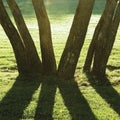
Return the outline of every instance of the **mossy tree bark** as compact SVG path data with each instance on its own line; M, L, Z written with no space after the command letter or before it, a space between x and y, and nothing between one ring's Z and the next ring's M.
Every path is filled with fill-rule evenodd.
M80 0L78 4L78 7L77 7L73 22L70 32L69 36L68 37L66 45L61 58L58 69L58 74L59 76L67 79L75 77L74 76L74 75L76 67L80 53L82 47L85 39L85 34L86 36L87 29L90 19L94 3L94 0Z

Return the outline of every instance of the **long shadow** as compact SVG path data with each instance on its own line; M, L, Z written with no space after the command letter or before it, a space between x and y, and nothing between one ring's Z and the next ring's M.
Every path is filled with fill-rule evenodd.
M97 119L93 113L87 101L82 94L78 87L77 83L74 80L72 81L59 82L58 85L59 89L64 101L64 103L68 109L71 116L71 119L74 120L97 120Z
M5 97L4 97L0 103L0 120L8 120L9 117L9 120L20 120L22 118L23 114L23 113L25 109L28 105L30 102L32 98L33 93L34 95L35 90L37 90L40 85L40 81L38 80L22 80L16 79L16 80L12 87L8 92Z
M41 90L40 93L38 103L36 110L35 116L35 120L53 120L53 116L52 118L53 113L54 103L57 86L56 84L56 80L53 79L55 78L48 78L42 82Z
M96 78L93 78L92 73L88 73L86 74L88 78L88 79L92 86L101 97L107 102L114 111L120 115L120 93L117 92L112 86L109 80L110 79L105 78L107 77L103 78L101 79L103 80L101 80L97 80L101 82L100 83L102 82L100 81L104 81L103 82L102 84L95 83L94 81L96 81Z
M116 66L108 65L106 66L108 70L109 69L111 71L120 69L120 66Z
M74 80L72 81L54 81L53 78L49 78L49 80L43 80L42 83L40 81L35 80L29 81L24 81L16 80L16 81L12 87L0 103L0 120L7 120L8 116L9 118L9 120L21 120L19 119L23 118L23 112L30 102L35 91L36 90L39 88L40 84L41 83L41 89L39 97L38 103L35 114L35 120L53 120L52 116L53 114L54 101L56 92L56 88L58 87L63 98L65 106L68 108L72 120L98 120L94 114L93 113L87 101L80 91L78 86L76 82ZM108 80L109 85L107 86L98 86L94 85L92 81L93 79L94 78L89 75L87 75L89 81L95 90L100 94L102 98L106 100L106 102L110 104L111 108L113 108L120 116L120 96L117 92L112 86Z

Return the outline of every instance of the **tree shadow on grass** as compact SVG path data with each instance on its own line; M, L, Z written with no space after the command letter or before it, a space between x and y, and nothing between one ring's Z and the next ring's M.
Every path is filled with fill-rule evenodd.
M88 79L92 86L101 97L107 102L114 111L116 111L117 114L120 115L120 93L117 92L112 86L108 78L106 77L99 79L93 77L92 73L88 73L85 75L89 78ZM98 81L96 84L97 79ZM99 82L100 80L100 84Z
M74 120L98 120L94 114L93 113L87 101L83 95L82 94L76 82L73 80L70 81L56 80L56 78L52 78L48 77L50 78L44 78L42 81L42 82L35 80L30 81L26 80L27 81L16 80L16 81L12 87L0 103L0 120L10 120L19 120L24 118L23 114L26 107L28 106L32 99L32 97L35 91L39 88L41 82L41 90L39 96L38 104L36 109L34 119L37 120L53 120L53 116L52 118L53 113L54 103L56 92L57 87L59 88L61 95L64 101L64 103L68 110L71 116L71 119ZM117 113L120 113L120 107L119 109L120 104L119 102L115 102L117 101L120 101L120 97L116 91L110 85L108 90L106 87L99 87L93 86L96 90L111 106ZM111 99L114 98L116 98L115 99Z
M56 91L57 87L56 82L53 77L52 79L48 78L48 79L43 81L42 84L40 93L37 107L36 109L35 120L53 120L53 116L52 118L53 113L54 103Z
M120 66L116 66L108 65L106 66L108 70L112 71L115 70L119 70L120 68Z
M69 111L72 120L97 120L97 119L92 112L92 111L89 106L89 105L80 91L77 84L74 80L72 81L67 81L59 80L52 78L48 78L48 79L43 81L41 85L41 90L39 96L38 104L36 109L35 120L53 120L54 118L52 117L53 115L54 102L57 88L58 87L59 89L65 104Z
M73 80L74 81L69 81L61 82L61 80L58 84L58 87L63 98L64 102L64 103L68 109L70 114L72 118L70 119L75 120L97 120L97 119L93 113L87 101L84 97L79 89L79 88L76 82Z
M22 80L16 79L16 80L12 87L8 92L5 97L4 97L0 103L0 120L8 120L9 117L9 120L20 120L23 116L24 111L25 109L29 104L32 99L32 95L34 94L35 90L37 90L40 85L40 81L38 80Z

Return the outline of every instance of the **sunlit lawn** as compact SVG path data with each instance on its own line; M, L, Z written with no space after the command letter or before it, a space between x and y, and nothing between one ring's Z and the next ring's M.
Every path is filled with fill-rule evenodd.
M91 23L89 27L85 43L81 53L78 65L76 70L75 79L70 81L66 80L59 80L55 77L51 77L47 78L46 77L36 78L31 78L31 80L26 79L22 80L16 79L18 74L16 65L15 60L12 49L8 40L1 27L0 28L0 120L51 120L53 116L54 120L97 120L95 119L102 120L120 120L120 59L119 61L120 55L120 34L117 35L116 41L108 63L107 71L108 81L112 84L106 84L102 86L94 82L94 78L90 76L87 77L86 75L82 73L82 69L87 51L94 29L99 18L97 15L92 17ZM56 23L58 22L51 21L52 25L53 42L57 64L58 64L61 55L69 32L70 26L72 22L71 16L68 16L60 22ZM34 19L26 20L26 21L30 31L33 37L39 53L40 53L39 46L39 40L37 24Z

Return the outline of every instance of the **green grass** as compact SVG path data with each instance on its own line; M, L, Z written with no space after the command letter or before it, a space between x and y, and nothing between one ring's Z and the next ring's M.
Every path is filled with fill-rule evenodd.
M14 56L13 52L7 37L6 36L1 27L0 28L0 40L1 38L0 45L0 120L51 120L52 118L55 120L98 120L120 120L120 59L119 61L120 55L120 41L119 43L120 36L119 32L118 32L112 53L108 62L107 73L108 79L106 84L102 86L94 82L94 78L89 75L87 76L82 73L82 69L85 59L89 43L92 37L93 32L97 22L99 19L99 15L94 15L91 20L86 39L84 46L81 52L80 58L76 70L75 79L70 81L66 80L65 81L57 79L56 77L49 77L35 78L20 80L16 78L18 74ZM55 22L51 19L52 27L53 42L57 63L58 63L64 47L69 31L73 15L69 16L66 16L65 20L61 22ZM38 34L37 23L35 23L35 19L26 19L27 24L32 35L35 41L39 54L39 44L38 40L39 38Z

